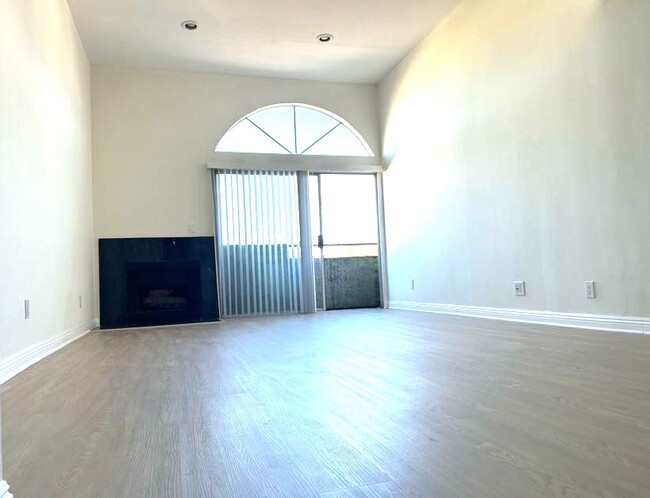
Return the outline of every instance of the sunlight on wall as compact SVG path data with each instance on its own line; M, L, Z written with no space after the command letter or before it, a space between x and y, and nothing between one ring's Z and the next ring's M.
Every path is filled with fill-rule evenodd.
M639 0L551 0L537 3L512 0L464 0L379 86L384 151L389 272L391 299L428 302L593 312L650 314L650 306L624 284L626 269L641 265L650 277L638 239L644 220L638 205L630 203L628 193L645 196L629 180L649 177L642 158L616 158L619 150L629 154L648 140L647 114L650 98L638 89L650 80L650 64L646 63L650 37L644 26L650 18L650 3ZM602 299L586 302L581 287L584 281L597 277L611 290ZM528 280L533 290L525 301L511 296L512 279ZM628 212L625 234L635 241L633 252L621 242L615 213ZM598 240L598 248L585 255L584 249L587 240ZM416 276L419 283L413 291L405 283Z

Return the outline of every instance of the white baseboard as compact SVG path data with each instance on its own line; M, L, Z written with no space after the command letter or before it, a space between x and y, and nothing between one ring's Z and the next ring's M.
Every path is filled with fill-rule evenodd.
M390 308L395 309L482 318L534 324L540 324L564 327L642 334L650 334L650 318L642 317L632 317L608 315L597 315L559 312L522 310L469 306L399 301L390 301Z
M9 488L10 488L7 482L3 480L1 481L0 482L0 498L13 498L13 495L9 492Z
M29 347L22 350L0 361L0 385L8 380L37 362L83 336L91 330L99 325L99 321L95 319L83 325L67 331L60 335ZM0 498L4 498L1 493Z

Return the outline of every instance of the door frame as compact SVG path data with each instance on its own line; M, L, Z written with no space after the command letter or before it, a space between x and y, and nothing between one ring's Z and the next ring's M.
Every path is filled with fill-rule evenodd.
M217 153L218 160L206 164L207 170L211 172L213 193L212 198L213 233L215 249L216 267L219 268L218 241L219 229L217 212L219 204L216 176L220 170L267 171L289 171L297 173L301 247L302 297L302 305L301 313L316 313L316 295L311 228L309 180L310 173L356 174L371 174L375 177L378 229L378 258L380 305L381 309L387 309L389 304L384 199L383 168L372 158L313 156L290 156L271 154L227 153ZM222 306L221 287L218 283L221 276L217 275L217 290L218 306Z

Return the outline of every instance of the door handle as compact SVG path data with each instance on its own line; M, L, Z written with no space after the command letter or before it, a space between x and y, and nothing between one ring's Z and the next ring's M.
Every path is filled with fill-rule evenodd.
M321 250L324 246L323 235L318 235L318 246Z

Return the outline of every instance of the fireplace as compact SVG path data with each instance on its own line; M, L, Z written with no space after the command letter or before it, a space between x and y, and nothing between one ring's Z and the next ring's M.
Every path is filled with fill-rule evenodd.
M104 329L170 324L219 321L216 287L215 247L213 237L164 237L160 238L135 238L99 239L99 268L100 326Z
M200 276L200 261L183 261L181 262L161 262L129 263L125 267L127 279L127 321L129 326L138 326L187 323L201 321L201 306L202 302Z

